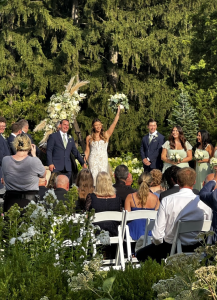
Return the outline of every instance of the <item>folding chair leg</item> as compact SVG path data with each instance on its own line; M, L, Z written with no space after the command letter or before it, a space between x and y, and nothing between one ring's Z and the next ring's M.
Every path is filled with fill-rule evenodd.
M127 255L129 261L132 257L131 247L130 238L129 228L130 227L126 226L126 236L127 250Z

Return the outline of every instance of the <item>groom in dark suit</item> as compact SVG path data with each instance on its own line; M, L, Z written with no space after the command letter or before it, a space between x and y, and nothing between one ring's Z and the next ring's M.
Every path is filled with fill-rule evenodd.
M78 160L81 165L85 168L86 168L86 164L85 164L83 159L77 149L75 145L74 139L67 134L67 133L69 129L69 121L65 119L60 122L60 130L57 132L50 135L48 140L47 143L47 161L49 168L51 172L60 172L65 175L70 179L71 177L72 170L70 157L70 153L72 153Z
M157 122L153 119L149 119L147 126L148 126L149 132L148 134L143 137L141 146L140 151L143 163L144 171L148 171L149 172L154 169L158 169L161 170L162 168L162 162L161 158L162 146L163 145L165 141L165 137L158 132L157 131Z

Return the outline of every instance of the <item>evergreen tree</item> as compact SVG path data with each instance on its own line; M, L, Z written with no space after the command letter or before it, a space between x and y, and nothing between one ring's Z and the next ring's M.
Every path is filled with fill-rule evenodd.
M182 91L179 96L178 102L177 103L174 109L171 114L170 119L168 119L168 122L171 128L177 125L181 126L182 128L187 141L193 145L195 144L196 136L198 130L198 126L197 115L195 110L191 105L190 106L188 93L184 91Z

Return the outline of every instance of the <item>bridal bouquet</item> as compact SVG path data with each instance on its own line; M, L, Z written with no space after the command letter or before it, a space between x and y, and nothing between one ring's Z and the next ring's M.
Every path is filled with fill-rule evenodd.
M214 158L214 157L210 159L210 167L213 169L216 165L217 167L217 158Z
M122 93L123 94L116 94L112 96L111 94L109 100L108 98L109 104L109 106L113 112L114 113L116 113L116 111L119 105L120 105L120 108L123 109L128 110L129 108L129 103L128 99L126 95Z
M175 162L179 162L183 160L179 154L177 153L172 153L169 158L170 160Z

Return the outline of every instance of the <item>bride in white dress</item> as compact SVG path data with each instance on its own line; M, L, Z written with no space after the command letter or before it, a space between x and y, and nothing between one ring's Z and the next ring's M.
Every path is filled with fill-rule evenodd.
M112 124L108 130L104 132L103 128L102 124L103 125L99 119L95 119L92 123L92 130L91 135L87 136L86 141L85 159L89 164L89 168L92 174L94 181L94 185L95 187L96 179L98 173L103 171L108 172L108 157L107 150L109 139L111 136L114 130L119 119L120 111L120 107L119 105L118 110L116 116Z

